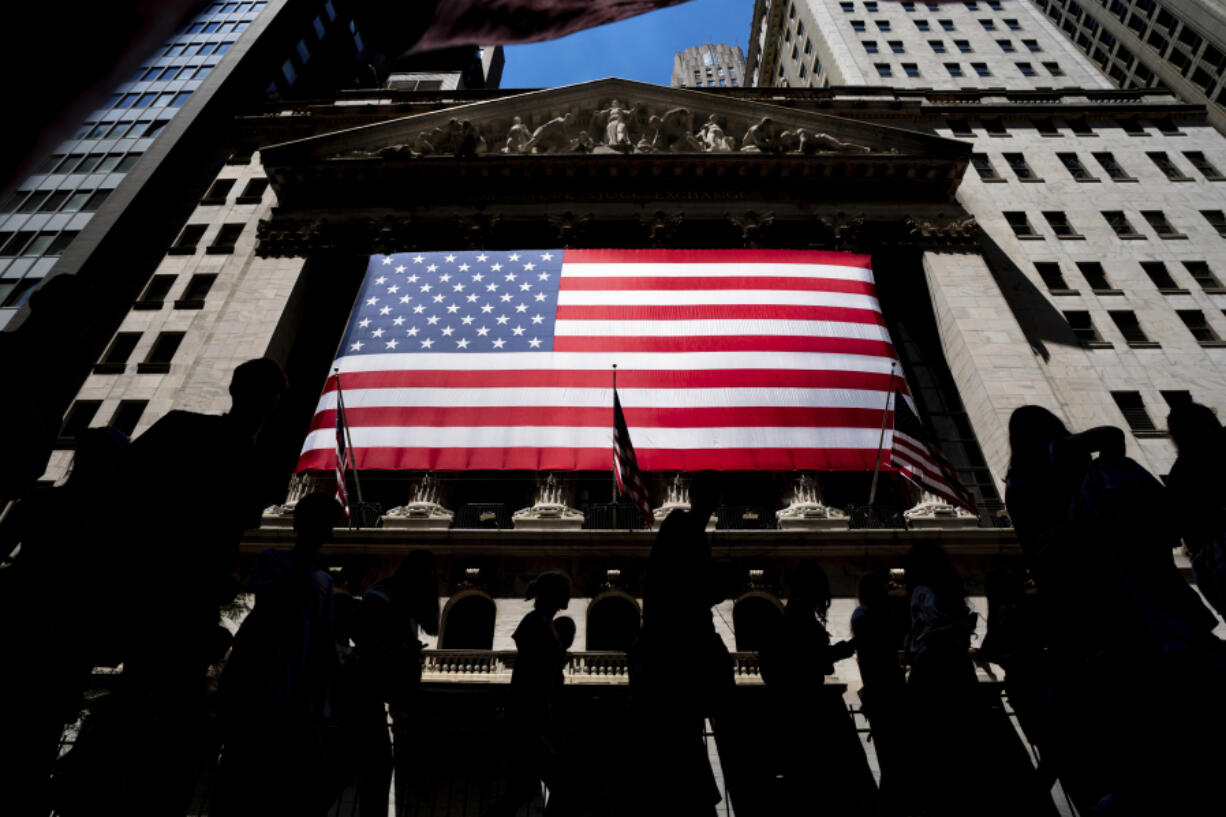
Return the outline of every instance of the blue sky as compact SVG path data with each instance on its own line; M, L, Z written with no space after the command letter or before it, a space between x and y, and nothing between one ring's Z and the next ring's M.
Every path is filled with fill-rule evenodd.
M683 4L651 12L623 21L580 32L557 40L505 48L506 63L501 84L502 88L531 88L567 85L612 76L665 85L669 84L674 52L707 42L740 45L747 53L749 32L754 4L753 0L691 0Z

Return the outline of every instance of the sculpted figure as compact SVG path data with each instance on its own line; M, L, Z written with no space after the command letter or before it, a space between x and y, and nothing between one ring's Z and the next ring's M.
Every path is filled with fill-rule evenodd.
M780 148L778 140L778 128L770 117L764 117L757 123L749 127L744 137L742 151L751 152L778 152Z
M607 145L616 148L627 148L632 147L624 111L615 110L610 113L605 131Z
M728 137L718 122L717 114L711 114L700 130L698 135L703 143L706 152L729 152L735 149L734 138Z
M460 158L470 158L486 152L487 147L484 139L470 120L465 120L459 124L456 139L455 155Z
M654 145L657 150L674 152L695 151L703 151L705 146L692 135L692 117L688 109L682 108L668 110L660 120L659 128L654 141Z
M656 151L656 144L661 126L661 118L652 114L648 119L647 124L642 133L642 137L635 147L635 151L639 153L648 153Z
M809 154L819 152L852 152L863 153L872 152L870 147L853 143L841 141L826 133L812 133L804 129L798 129L799 142L798 148L802 153Z
M521 117L515 116L508 131L503 153L525 153L526 147L532 138L532 133L523 123Z
M549 120L534 131L531 138L524 148L524 152L543 153L557 153L568 149L571 143L567 129L574 119L574 115L568 112L563 116Z
M430 155L435 153L443 135L439 128L434 128L429 131L422 131L413 139L412 146L413 151L421 155Z

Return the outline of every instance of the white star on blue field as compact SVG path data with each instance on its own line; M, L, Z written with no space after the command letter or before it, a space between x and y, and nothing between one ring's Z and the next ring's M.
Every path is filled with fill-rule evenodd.
M438 353L551 351L563 250L552 250L416 252L372 257L340 349L339 356L399 353Z

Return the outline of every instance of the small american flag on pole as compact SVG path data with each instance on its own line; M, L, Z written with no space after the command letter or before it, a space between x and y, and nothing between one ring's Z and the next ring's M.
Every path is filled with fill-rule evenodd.
M654 523L647 489L641 475L633 446L617 392L614 387L613 468L619 495L628 496L649 527Z
M348 466L348 460L344 424L344 414L343 409L336 412L336 428L335 432L336 458L335 470L336 476L336 499L343 509L347 520L351 519L346 487L346 473Z
M891 457L892 464L923 488L954 504L975 512L977 507L974 498L961 483L952 466L937 446L931 443L919 419L911 409L906 398L896 390L893 394L893 416L894 422Z

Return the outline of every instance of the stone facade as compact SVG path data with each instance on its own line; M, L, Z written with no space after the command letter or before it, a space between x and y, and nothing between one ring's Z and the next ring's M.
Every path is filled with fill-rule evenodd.
M745 84L745 56L740 46L730 46L722 43L696 46L675 53L673 70L670 80L670 87L735 87Z

